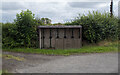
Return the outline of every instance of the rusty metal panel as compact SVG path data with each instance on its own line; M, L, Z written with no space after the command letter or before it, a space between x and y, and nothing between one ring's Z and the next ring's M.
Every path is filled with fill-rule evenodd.
M56 38L55 45L55 49L64 49L64 47L63 44L64 46L63 42L64 44L63 40L65 39L59 39L61 38L57 39Z
M52 39L55 39L56 37L56 29L51 29L51 33Z
M50 29L45 29L41 29L41 31L39 31L39 33L40 37L42 37L42 38L40 38L39 37L40 42L40 46L43 48L47 48L46 49L50 48L50 43L51 45L51 48L55 49L53 48L58 49L67 49L76 48L80 48L82 45L82 28L66 28L66 34L66 38L64 38L65 34L64 35L65 29L65 28L60 28L62 29L58 28L51 28L51 37L52 35L51 40L51 44L50 42ZM59 36L58 38L56 38L57 34L57 29L59 32L58 31L59 35L58 33ZM44 35L44 37L46 38L43 39L43 35ZM72 38L72 34L74 37L75 38ZM42 30L44 30L44 34L43 33L43 31ZM80 39L79 37L80 35Z
M82 28L80 28L80 37L81 43L80 41L81 44L81 48L82 46Z
M58 29L59 31L59 38L64 38L64 29Z
M66 29L66 38L69 39L71 38L72 34L72 33L71 29Z
M55 38L52 38L51 41L51 45L53 49L55 49L55 45L56 41L55 43Z
M44 35L46 39L49 39L50 35L50 29L44 29Z
M52 35L51 41L51 45L53 49L55 48L55 44L56 34L56 29L51 29L51 37Z
M43 48L43 43L44 45L43 40L43 29L41 29L41 48Z
M39 44L40 50L42 48L41 43L42 45L41 41L41 37L42 37L41 33L41 29L39 29Z
M80 39L80 49L82 46L82 36Z
M79 29L73 29L73 31L74 39L78 39L79 37Z
M71 42L73 42L72 46L74 47L72 48L80 48L81 46L81 40L79 39L73 39L73 41Z
M50 39L46 39L45 37L44 42L44 48L50 48Z
M64 49L72 49L73 47L73 39L64 39Z
M47 25L45 26L38 26L38 28L62 28L60 29L69 28L81 28L83 26L77 25L72 25L68 26L62 25L53 26Z
M78 39L79 43L78 41L78 48L81 48L82 46L81 39Z
M43 48L43 38L41 38L41 48Z

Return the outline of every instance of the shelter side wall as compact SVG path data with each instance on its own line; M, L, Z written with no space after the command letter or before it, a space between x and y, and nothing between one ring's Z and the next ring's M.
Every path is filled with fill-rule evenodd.
M40 48L51 49L49 48L56 49L68 49L77 48L81 48L82 46L82 28L43 28L39 29L39 39L40 45L39 43Z

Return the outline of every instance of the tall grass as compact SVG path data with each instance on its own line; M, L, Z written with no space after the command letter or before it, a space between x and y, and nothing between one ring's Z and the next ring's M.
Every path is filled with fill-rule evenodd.
M26 48L21 48L7 49L3 49L3 51L15 52L28 53L42 54L49 55L69 55L73 54L88 53L98 53L113 52L117 52L118 50L118 43L117 42L111 43L113 42L105 42L107 43L99 46L94 45L96 46L92 45L93 46L90 45L81 47L83 48L77 49L63 49L65 50L59 49L55 50L49 49L50 50L46 49L40 49Z

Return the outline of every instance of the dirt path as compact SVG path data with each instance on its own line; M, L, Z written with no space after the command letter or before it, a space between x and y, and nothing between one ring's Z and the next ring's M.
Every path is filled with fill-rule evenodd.
M116 53L110 53L94 54L82 54L78 55L64 56L50 56L35 54L31 54L17 53L3 52L3 54L10 54L16 56L23 57L27 60L22 61L12 60L3 59L3 65L4 69L8 69L10 71L8 72L17 73L117 73L118 71L118 54Z

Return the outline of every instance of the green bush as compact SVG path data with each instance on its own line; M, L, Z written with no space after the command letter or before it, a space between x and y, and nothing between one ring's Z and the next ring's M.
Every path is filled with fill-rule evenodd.
M14 24L10 23L4 23L6 24L2 24L2 47L4 48L6 48L4 47L9 48L17 46L16 41L15 41L17 36L16 33L17 33L16 28L16 26Z
M119 28L118 33L118 38L120 41L120 20L119 18L118 25L118 30Z
M83 40L87 40L85 41L92 43L94 42L94 43L98 42L102 40L109 39L117 39L118 37L118 19L114 16L111 18L109 13L103 13L103 14L97 11L96 12L94 11L91 13L90 11L89 14L87 16L83 14L81 17L80 15L73 20L73 21L65 23L65 25L81 25L82 27Z
M2 30L3 28L2 32L3 30L2 35L3 36L2 41L3 45L2 45L4 49L5 47L8 48L23 47L38 47L38 39L37 26L38 24L35 19L34 16L31 11L27 10L28 11L22 11L21 13L16 15L16 18L13 25L13 23L6 23L2 25Z
M16 15L16 18L15 23L17 28L18 34L17 32L18 37L17 38L17 42L21 43L21 45L23 45L25 47L30 47L31 45L31 41L35 35L34 35L36 30L34 20L34 14L32 14L32 12L28 10L27 11L23 11L19 14Z
M37 27L40 25L45 25L44 22L43 24L41 19L37 19L37 17L35 20L34 14L29 10L25 10L27 11L20 11L22 12L16 15L16 20L15 18L14 23L8 23L2 24L2 47L5 48L14 48L19 47L19 48L23 47L27 47L31 48L30 47L34 48L38 48L39 47L39 43L38 38L39 38L38 36L38 32ZM47 17L46 19L48 19Z

